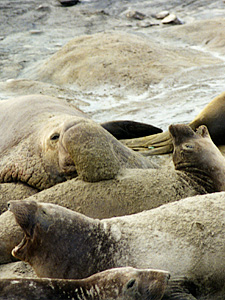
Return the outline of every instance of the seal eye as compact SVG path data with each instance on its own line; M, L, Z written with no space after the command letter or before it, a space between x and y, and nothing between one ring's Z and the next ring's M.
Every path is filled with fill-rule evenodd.
M50 139L54 141L58 140L60 135L59 133L55 133L51 135Z
M184 144L183 147L184 150L190 150L194 149L194 145L190 144Z
M129 289L133 287L135 283L135 279L133 279L129 280L129 282L127 284L127 289Z

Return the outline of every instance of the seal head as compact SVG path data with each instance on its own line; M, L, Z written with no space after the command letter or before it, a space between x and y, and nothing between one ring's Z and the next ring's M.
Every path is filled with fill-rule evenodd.
M207 127L204 125L200 126L195 133L190 126L182 124L176 125L170 125L169 130L172 140L174 148L173 155L173 159L174 165L176 170L182 171L188 173L192 177L209 192L222 191L225 189L225 160L223 156L219 150L215 145L211 139Z
M137 269L130 267L123 267L119 268L109 269L80 280L69 280L44 278L42 279L29 278L7 279L0 279L0 299L22 299L27 300L31 299L36 300L43 299L47 300L56 299L77 299L88 300L88 299L97 300L160 300L164 293L168 280L170 276L168 272L149 269Z

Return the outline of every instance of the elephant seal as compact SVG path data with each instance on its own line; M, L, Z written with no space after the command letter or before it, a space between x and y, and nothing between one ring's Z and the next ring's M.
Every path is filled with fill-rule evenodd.
M160 300L164 293L169 277L169 273L161 271L148 269L137 269L129 267L111 269L95 274L87 278L78 280L51 279L49 278L42 279L30 278L8 279L0 279L0 300L7 299L15 300L19 299L28 300L30 299L35 300L45 299L46 300L58 299L65 300L69 299L98 300L144 300Z
M15 182L22 182L38 190L42 190L69 179L78 176L87 181L96 181L114 178L118 171L121 167L142 168L150 168L155 166L149 160L127 148L99 125L90 119L82 112L77 109L72 105L59 99L47 96L39 95L31 95L19 97L14 99L4 100L0 102L1 114L0 119L1 131L5 133L0 135L0 183Z
M195 118L189 125L194 131L201 125L206 125L209 131L211 137L214 143L218 146L225 145L225 125L224 121L225 115L225 91L212 100ZM135 139L127 140L123 141L124 144L133 149L140 150L147 150L149 155L153 155L169 153L173 151L173 145L168 131L150 136L142 137Z
M225 291L225 253L224 249L225 231L224 222L225 218L224 193L217 193L185 199L164 205L157 208L132 215L100 220L90 218L78 213L56 205L26 200L9 202L9 208L25 235L20 244L13 249L12 254L20 259L29 263L34 269L37 275L41 277L68 278L84 278L98 272L106 269L130 265L136 268L149 268L166 270L170 272L172 282L176 278L183 278L185 289L181 288L172 287L178 299L195 299L216 293ZM184 283L189 282L193 288L189 289Z

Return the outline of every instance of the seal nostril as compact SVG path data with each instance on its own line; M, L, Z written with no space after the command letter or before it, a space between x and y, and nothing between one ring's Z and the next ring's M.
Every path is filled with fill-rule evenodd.
M135 279L131 279L127 284L127 289L132 288L135 282Z
M8 209L9 211L10 209L10 202L7 203Z

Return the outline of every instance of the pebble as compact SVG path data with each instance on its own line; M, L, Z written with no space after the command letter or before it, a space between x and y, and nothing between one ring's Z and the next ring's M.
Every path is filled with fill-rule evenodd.
M45 5L40 5L35 9L38 11L44 11L49 12L51 10L49 6Z
M169 15L170 14L169 11L162 11L152 16L155 17L157 19L163 19Z
M30 30L30 34L36 35L41 34L44 32L40 30Z
M71 6L75 5L80 1L78 0L58 0L62 6Z
M137 23L137 26L141 28L147 28L152 26L156 26L160 24L158 24L149 22L150 21L141 21Z
M163 19L162 18L162 22L161 20L162 24L174 24L178 25L179 24L183 24L183 22L174 14L169 14L168 16Z
M135 19L139 20L143 20L146 16L146 15L137 11L134 11L132 10L126 13L126 15L127 18Z

